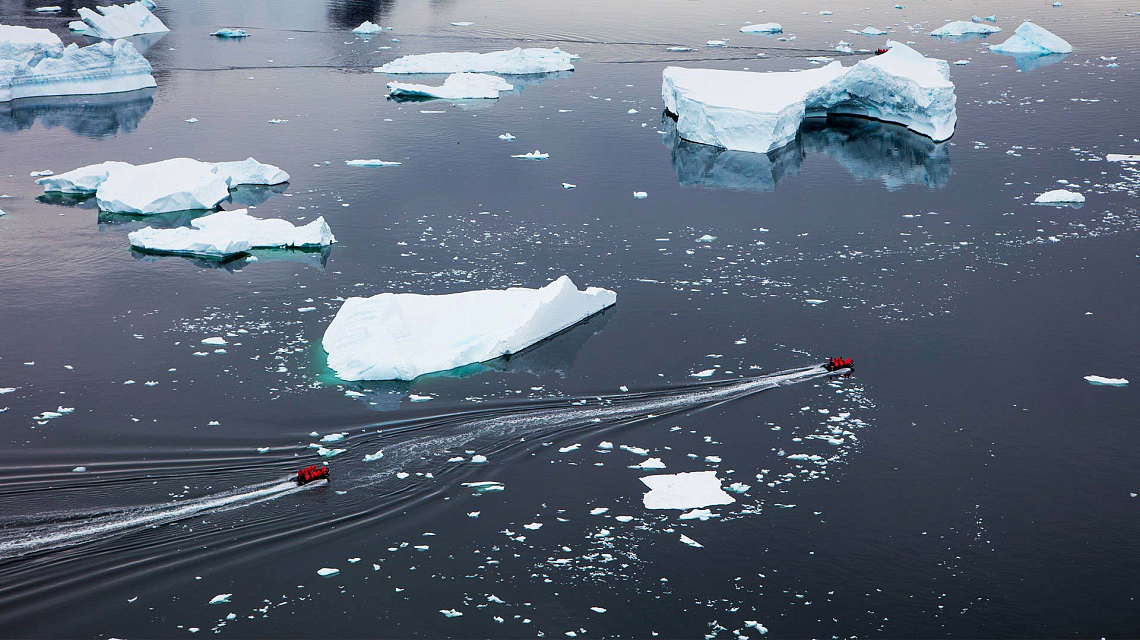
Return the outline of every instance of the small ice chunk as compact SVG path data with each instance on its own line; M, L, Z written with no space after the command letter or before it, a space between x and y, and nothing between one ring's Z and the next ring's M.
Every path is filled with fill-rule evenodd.
M239 38L248 37L250 34L243 29L237 28L223 28L209 34L209 35L221 38Z
M970 34L987 35L1001 31L1000 27L978 23L970 21L955 21L946 24L930 32L930 36L941 37L947 37L962 36Z
M644 456L650 453L648 449L626 445L622 444L619 448L635 455L639 455Z
M322 577L329 577L334 576L340 573L339 569L335 568L329 568L325 567L327 568L322 568L317 571L317 574Z
M425 402L433 400L433 396L427 395L414 394L410 394L408 397L409 401L414 402Z
M458 617L463 615L463 613L457 610L453 609L441 609L440 613L444 615L445 617L450 618Z
M516 139L516 136L512 135L512 134L508 132L497 136L501 140L508 141L512 141Z
M636 199L644 199L648 196L647 192L643 191L635 191L632 196Z
M769 23L752 24L743 26L738 30L743 33L763 34L766 33L781 33L783 29L781 24L773 22L767 22Z
M346 160L345 163L347 166L358 167L385 167L402 165L402 162L390 161L385 161L378 159L356 159L354 160Z
M352 30L353 34L369 35L382 32L384 27L366 20L357 27Z
M704 521L714 517L718 517L718 514L713 513L710 509L694 509L693 510L683 513L677 517L681 520L691 520L696 519Z
M496 75L463 72L449 75L441 86L435 86L423 84L392 82L387 83L389 94L394 97L413 98L438 98L452 100L481 99L497 99L500 92L513 90L514 86Z
M692 547L699 548L703 548L703 545L694 540L686 535L682 534L680 536L680 541L685 544Z
M524 525L524 528L530 530L536 530L540 529L543 525L542 523L533 522L528 524Z
M216 337L211 337L201 340L201 344L216 345L224 345L228 344L224 337L218 336L214 336Z
M663 469L667 467L660 458L649 458L638 464L628 466L632 469Z
M321 437L320 442L335 442L342 441L348 434L345 432L341 432L339 433L334 433L326 435Z
M699 378L704 378L711 377L715 373L715 369L707 369L694 373L690 374L690 377Z
M484 455L476 454L471 457L470 463L480 464L486 463L489 459Z
M85 473L88 469L84 466L78 466L72 469L73 474L74 473Z
M543 160L549 158L549 153L543 153L536 149L535 151L529 153L510 156L513 158L527 159L534 160Z
M450 25L460 27L472 26L475 22L466 21L450 22Z
M1129 384L1128 380L1124 378L1112 378L1095 375L1089 375L1084 377L1084 379L1093 385L1102 386L1124 386Z
M223 593L215 596L207 603L211 605L225 603L229 603L233 593Z
M1034 200L1034 204L1060 205L1084 204L1085 200L1084 194L1063 189L1058 189L1045 192L1039 196Z
M372 462L381 459L384 455L382 450L378 450L378 451L372 454L366 454L363 459L364 462Z

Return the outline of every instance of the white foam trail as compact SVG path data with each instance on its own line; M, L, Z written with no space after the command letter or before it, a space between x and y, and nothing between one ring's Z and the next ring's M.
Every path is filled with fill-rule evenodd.
M99 517L93 521L73 526L56 526L49 530L45 528L24 532L12 538L0 540L0 557L8 557L76 543L110 535L131 529L183 519L209 511L250 504L280 497L305 488L297 485L295 481L289 480L256 485L218 495L207 496L180 503L135 508L118 515Z

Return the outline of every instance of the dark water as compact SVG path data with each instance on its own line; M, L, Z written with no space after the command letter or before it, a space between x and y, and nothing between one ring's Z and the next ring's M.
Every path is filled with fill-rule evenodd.
M0 633L12 637L181 637L196 633L236 637L706 636L758 636L753 619L775 636L1136 636L1139 573L1136 389L1089 386L1085 374L1139 379L1137 166L1103 161L1106 153L1139 153L1136 7L1123 2L914 3L772 4L700 2L164 2L157 12L173 33L141 42L160 86L151 92L0 104L0 271L0 389L0 490ZM850 119L806 123L795 143L768 155L729 152L681 141L660 109L660 70L669 63L767 71L804 68L842 39L873 49L884 40L844 33L871 24L951 62L960 118L955 138L941 145L892 125ZM618 291L617 307L520 356L410 383L339 383L327 368L318 341L343 297L391 291L438 293L516 285L539 286L560 275ZM276 163L293 176L287 188L242 190L225 206L303 222L324 215L340 241L326 252L266 252L227 264L131 253L125 234L146 224L184 226L196 213L142 220L99 213L91 201L43 198L27 173L118 159L139 163L179 156ZM409 52L500 49L524 45L559 46L582 56L575 72L528 80L493 104L393 103L372 67ZM646 448L672 472L710 470L750 488L706 522L643 508L640 457L619 446ZM1072 42L1075 54L1031 62L987 53L979 40L937 41L925 34L945 21L995 13L1006 33L1030 18ZM347 433L330 484L290 489L286 477L318 459L309 434ZM858 360L854 379L810 378L771 389L765 373L811 365L838 353ZM75 2L58 15L35 14L35 3L0 0L3 23L47 27L64 37ZM1082 209L1034 207L1031 199L1065 179L1088 196ZM737 33L740 24L775 20L794 41ZM395 28L367 40L347 33L366 18ZM247 28L252 38L221 42L205 35L222 26ZM346 168L356 157L403 161L391 169ZM552 155L541 163L509 158L537 148ZM200 341L225 335L225 354ZM728 37L729 48L706 49L705 40ZM463 485L501 482L501 492Z

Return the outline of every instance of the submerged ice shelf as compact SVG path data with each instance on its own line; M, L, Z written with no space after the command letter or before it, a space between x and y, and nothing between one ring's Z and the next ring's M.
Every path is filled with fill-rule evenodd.
M443 371L517 353L594 315L616 303L616 292L594 287L579 291L569 277L564 276L539 289L520 288L471 291L441 295L383 293L369 298L354 297L346 300L325 332L322 342L330 366L342 380L410 380L427 373Z
M230 189L240 185L275 185L287 182L290 175L275 166L261 163L252 158L241 161L210 163L187 158L176 158L142 165L111 161L83 167L58 175L41 178L35 181L48 193L95 194L100 210L110 212L149 215L176 211L210 209L228 197Z
M232 211L223 211L192 220L190 228L159 229L148 227L129 233L128 237L132 247L155 253L191 255L213 258L226 258L257 248L311 248L327 246L335 242L335 237L322 216L305 225L296 226L284 219L263 219L252 217L244 208Z
M73 44L63 47L59 38L45 29L30 29L0 25L0 102L31 97L116 93L157 86L149 63L129 41L117 40L113 43L101 42L84 47Z
M888 52L845 68L838 61L813 70L764 73L668 67L663 71L662 96L666 109L677 117L677 133L684 139L734 150L765 153L792 142L804 118L837 114L863 116L900 124L937 141L947 140L953 133L956 122L956 97L946 61L928 58L902 43L888 41Z

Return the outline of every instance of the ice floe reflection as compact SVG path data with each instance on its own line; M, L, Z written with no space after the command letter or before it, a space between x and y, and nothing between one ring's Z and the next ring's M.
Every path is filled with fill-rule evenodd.
M78 135L98 140L107 137L134 131L153 105L154 88L122 93L82 96L23 98L0 104L0 131L12 133L32 128L37 122L46 129L62 127Z
M677 133L675 120L667 114L662 114L663 143L672 149L672 163L681 185L771 192L785 179L796 176L810 152L827 155L844 167L856 180L879 180L889 191L908 185L924 185L932 189L943 188L949 183L952 171L948 147L898 125L857 117L832 115L825 118L810 118L805 120L793 142L765 154L731 150L684 140Z

